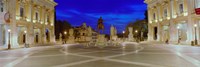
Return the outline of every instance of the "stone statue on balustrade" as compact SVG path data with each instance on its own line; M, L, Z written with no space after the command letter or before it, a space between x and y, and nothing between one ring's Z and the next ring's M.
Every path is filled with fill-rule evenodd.
M133 41L134 40L133 37L133 28L132 27L128 27L129 32L128 39L129 41Z
M62 43L62 34L60 32L59 37L59 43Z
M110 39L112 40L116 40L117 38L117 32L116 28L112 25L110 29Z
M67 42L68 43L72 44L72 42L73 44L75 40L73 39L75 38L74 35L74 31L75 30L71 29L69 31L69 38Z

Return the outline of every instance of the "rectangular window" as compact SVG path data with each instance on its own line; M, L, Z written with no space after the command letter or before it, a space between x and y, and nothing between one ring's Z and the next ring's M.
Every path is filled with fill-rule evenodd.
M168 13L167 14L167 9L164 9L164 17L165 17L169 16L167 15Z
M153 14L153 19L156 20L156 13Z
M49 15L47 15L47 22L50 22Z
M1 1L0 4L0 11L3 12L4 11L3 7L3 3Z
M20 7L20 17L23 17L24 15L24 8Z
M38 11L37 13L36 11L35 16L36 21L38 21Z
M181 15L183 12L184 7L183 4L179 4L179 9Z

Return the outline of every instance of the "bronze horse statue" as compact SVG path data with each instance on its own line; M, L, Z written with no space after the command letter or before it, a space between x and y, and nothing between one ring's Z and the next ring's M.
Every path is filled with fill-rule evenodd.
M102 17L101 16L98 20L98 26L97 24L98 30L99 34L101 29L103 32L104 30L104 26Z

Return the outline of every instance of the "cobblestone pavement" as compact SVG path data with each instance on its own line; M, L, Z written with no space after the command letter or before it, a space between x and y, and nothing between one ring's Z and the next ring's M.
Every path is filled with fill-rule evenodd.
M0 51L0 67L200 67L200 48L198 47L185 46L171 45L156 45L146 44L126 43L121 44L123 45L117 46L108 46L104 48L92 47L86 47L82 45L66 45L50 46L46 46L29 48L25 48L13 50L10 50Z

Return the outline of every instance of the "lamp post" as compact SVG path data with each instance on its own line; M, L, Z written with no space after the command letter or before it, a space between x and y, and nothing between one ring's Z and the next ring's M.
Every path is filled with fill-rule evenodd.
M135 30L136 36L136 40L138 43L138 34L137 36L138 30Z
M66 44L66 36L67 32L65 30L64 35L65 35L64 37L64 41Z
M178 45L180 42L180 34L179 36L180 27L178 26L177 28L178 32L177 30L178 38Z
M123 38L125 41L125 31L121 32L123 33Z
M195 44L196 46L198 44L197 37L196 28L197 30L197 24L194 24L195 32L195 42L194 40Z
M8 45L8 49L11 49L10 37L11 31L12 30L8 29L8 39L9 37Z
M26 37L27 31L25 29L24 34L24 46L27 47L28 47L26 43Z

